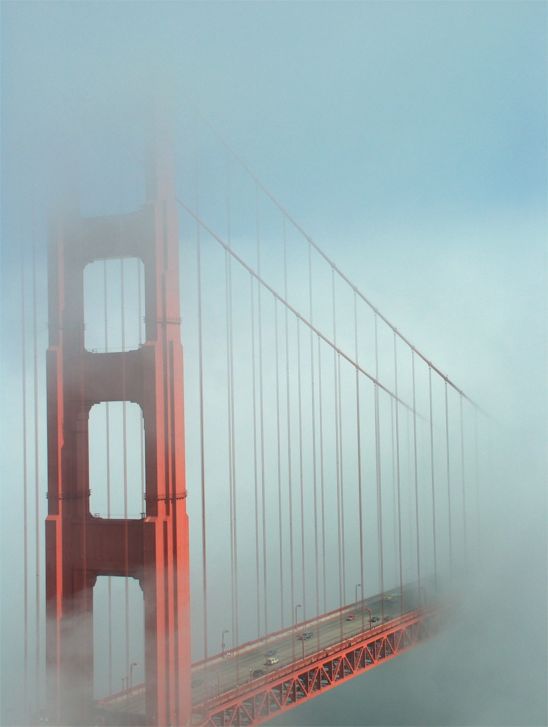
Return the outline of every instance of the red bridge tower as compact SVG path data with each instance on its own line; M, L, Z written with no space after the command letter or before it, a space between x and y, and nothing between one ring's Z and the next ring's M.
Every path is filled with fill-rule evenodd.
M57 723L74 725L89 722L93 701L93 588L98 575L138 578L144 595L145 645L146 720L148 725L188 725L191 713L190 664L188 520L186 502L183 403L183 367L180 326L178 246L179 240L173 162L165 144L157 144L148 176L148 203L132 214L86 219L68 214L54 230L50 251L49 346L47 357L48 395L48 511L46 526L47 657L50 716ZM145 430L146 486L146 514L139 520L98 518L90 513L88 424L90 409L96 402L131 400L142 407ZM96 259L138 257L144 262L145 290L146 342L135 351L96 353L84 350L83 267Z

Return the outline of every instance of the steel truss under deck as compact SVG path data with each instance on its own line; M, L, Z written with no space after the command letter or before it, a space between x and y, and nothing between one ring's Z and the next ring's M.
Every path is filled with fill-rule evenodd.
M245 726L260 724L311 699L360 674L406 651L437 632L439 613L436 609L410 612L379 627L345 640L293 664L289 667L254 681L251 690L248 685L223 694L194 707L193 723L205 727Z

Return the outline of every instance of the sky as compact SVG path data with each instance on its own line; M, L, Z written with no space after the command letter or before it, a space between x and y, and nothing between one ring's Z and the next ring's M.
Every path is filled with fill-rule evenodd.
M289 715L283 724L542 724L547 715L542 683L546 670L545 591L546 553L546 416L548 9L543 2L158 2L2 3L2 363L5 386L17 381L17 360L9 345L19 248L60 199L67 167L94 187L88 205L91 211L118 204L131 206L136 187L118 185L119 178L133 179L134 155L151 93L159 87L170 99L178 119L197 107L314 239L404 333L493 416L495 458L490 481L490 524L495 549L482 586L475 584L483 616L492 610L489 593L496 593L498 617L479 619L484 630L477 634L477 609L466 607L461 626L441 641L444 647L402 657L389 678L384 667L339 691ZM521 674L505 639L517 612L531 655L529 675ZM475 650L482 634L490 646L464 670L463 642ZM8 437L4 437L5 474L14 465ZM534 593L533 604L522 605L516 593ZM9 502L9 478L2 477L2 498ZM215 147L204 141L205 156L213 156ZM176 139L185 159L185 138ZM3 557L3 580L9 571ZM508 666L501 678L500 662Z

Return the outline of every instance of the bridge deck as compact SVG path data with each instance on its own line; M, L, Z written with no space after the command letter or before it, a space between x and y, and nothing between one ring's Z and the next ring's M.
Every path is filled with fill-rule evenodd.
M345 607L272 634L265 638L242 645L238 648L196 663L192 667L192 696L196 721L204 723L213 712L222 711L228 704L238 702L240 695L260 691L283 679L297 668L320 661L336 653L345 646L383 637L396 629L417 612L418 596L416 588L408 587L403 594L404 614L401 610L400 590L394 590ZM133 719L145 714L145 701L144 684L119 693L99 702L101 709L113 715L132 715ZM274 652L279 661L271 665L266 664L266 652ZM306 641L298 638L306 631L313 633Z

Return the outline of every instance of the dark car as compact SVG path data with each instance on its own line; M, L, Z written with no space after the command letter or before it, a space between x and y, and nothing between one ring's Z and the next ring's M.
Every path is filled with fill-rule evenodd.
M377 616L372 616L371 618L371 622L374 623L378 622L381 619Z
M305 631L297 636L298 639L304 641L308 640L312 638L313 632L311 631Z
M265 675L267 673L262 669L255 669L252 673L252 677L255 678L257 678Z

